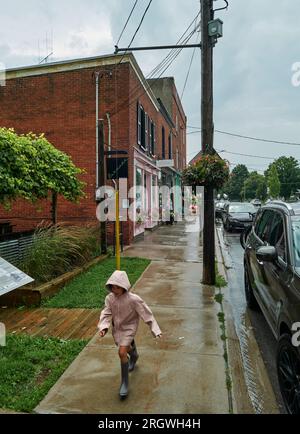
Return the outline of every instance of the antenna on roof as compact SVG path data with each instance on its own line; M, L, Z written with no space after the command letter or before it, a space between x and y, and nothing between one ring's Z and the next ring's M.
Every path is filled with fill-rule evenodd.
M49 43L50 47L48 47L48 34L46 31L46 38L45 42L46 46L46 53L48 53L41 61L40 56L40 48L39 51L39 64L46 63L48 63L50 56L54 54L53 43L53 29L51 29L51 38Z

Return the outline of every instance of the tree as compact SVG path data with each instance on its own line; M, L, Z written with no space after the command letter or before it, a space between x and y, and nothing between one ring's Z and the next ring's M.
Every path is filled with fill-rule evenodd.
M47 199L51 193L52 197L52 212L53 222L56 223L56 206L57 196L61 195L66 199L73 202L77 202L84 194L83 190L84 184L77 177L84 172L75 166L69 156L57 149L47 141L44 135L37 136L31 133L24 135L17 135L13 129L0 128L0 203L8 208L15 199L22 198L28 200L33 203L40 199Z
M282 156L273 162L269 167L267 171L267 177L269 177L269 173L272 165L276 167L280 183L280 196L285 198L285 200L288 200L292 194L298 190L300 186L300 170L298 162L294 157L288 157Z
M267 180L263 175L259 175L258 183L256 193L256 198L257 198L264 202L267 199L268 195L267 184Z
M243 195L245 199L252 199L257 198L261 200L265 200L267 196L267 185L266 180L264 176L259 174L255 171L251 173L250 173L249 177L246 180L243 187Z
M238 164L233 170L230 176L230 178L226 185L225 185L223 189L223 193L225 193L229 196L230 200L241 200L243 191L244 184L249 175L249 174L248 170L246 166L242 164Z
M277 170L275 165L271 164L268 170L268 180L269 194L271 198L277 199L279 196L281 188L281 186Z

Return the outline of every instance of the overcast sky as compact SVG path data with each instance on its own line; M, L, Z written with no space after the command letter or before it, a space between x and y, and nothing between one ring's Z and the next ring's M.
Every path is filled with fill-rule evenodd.
M222 131L274 140L300 143L300 86L292 85L292 66L300 60L300 2L288 0L229 0L229 10L215 13L224 21L224 37L220 39L214 50L214 76L215 128ZM0 60L7 68L35 64L51 51L52 39L54 54L51 61L113 53L115 45L135 0L52 0L48 2L40 0L12 0L2 3L0 21ZM133 46L146 45L175 44L200 10L200 0L153 0L150 8ZM291 155L300 160L300 146L291 146L252 141L215 133L215 149L245 154L274 158L284 155ZM183 104L190 127L200 127L200 50L197 49L183 99ZM185 49L166 72L164 76L174 76L179 94L181 96L193 49ZM135 54L139 64L146 77L166 55L167 51L152 51L145 53L140 52ZM139 0L131 20L118 46L128 46L149 0ZM245 163L252 170L263 171L272 160L222 153L232 164ZM187 159L192 158L201 148L200 133L188 135ZM215 8L225 5L223 0L214 1ZM190 42L194 43L199 35L195 34Z

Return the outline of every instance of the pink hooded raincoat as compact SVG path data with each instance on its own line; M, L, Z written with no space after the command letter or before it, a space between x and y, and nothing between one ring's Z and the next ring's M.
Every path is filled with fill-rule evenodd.
M101 331L109 328L112 319L112 332L116 345L121 346L130 346L136 334L140 317L150 328L152 333L155 337L161 334L161 331L155 319L151 310L145 302L137 295L129 292L131 286L126 273L122 271L116 271L107 282L107 285L117 285L125 289L127 291L120 296L110 293L105 300L105 307L101 313L98 328Z

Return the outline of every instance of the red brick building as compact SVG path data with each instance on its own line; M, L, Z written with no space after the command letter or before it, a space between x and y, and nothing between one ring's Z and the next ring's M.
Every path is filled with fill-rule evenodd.
M164 163L157 160L174 160L168 162L169 170L174 179L179 179L180 172L186 165L186 118L177 93L173 79L161 79L149 82L145 79L133 55L127 54L66 61L7 70L6 77L6 86L0 88L0 127L14 128L17 133L44 133L46 137L54 146L70 155L75 164L87 172L81 179L86 182L86 198L78 205L67 202L61 197L58 201L58 220L75 224L90 223L96 221L97 155L97 116L104 121L105 150L122 150L128 152L128 189L137 184L145 187L149 193L148 197L138 197L145 216L143 224L128 223L124 225L124 240L126 244L131 242L136 235L158 224L151 221L149 210L159 204L153 187L161 182ZM0 208L0 222L11 222L15 231L22 231L34 228L42 220L51 221L50 201L42 201L36 206L20 200L14 203L10 212ZM157 85L165 82L165 93Z

